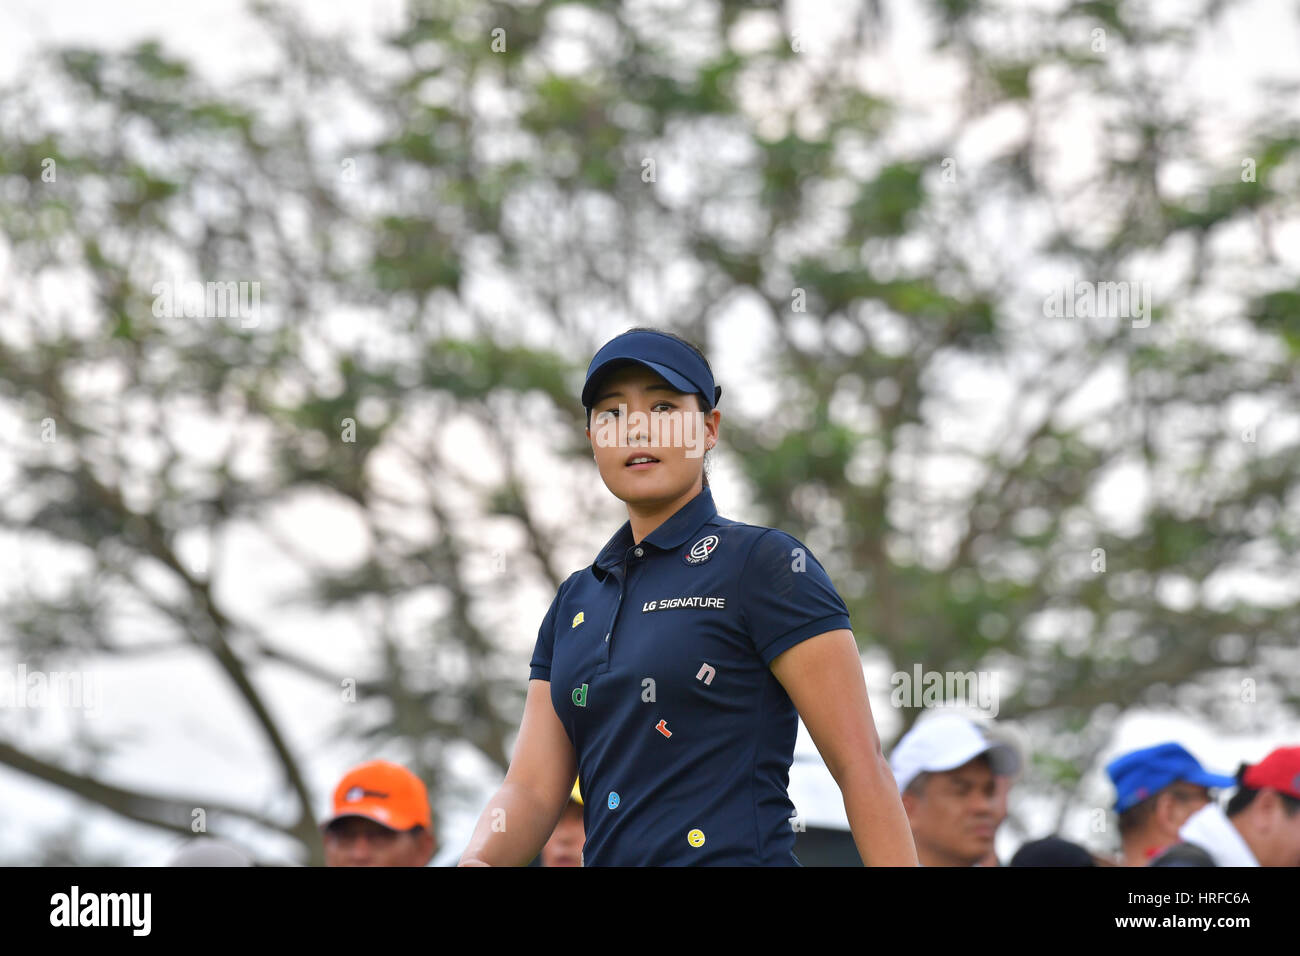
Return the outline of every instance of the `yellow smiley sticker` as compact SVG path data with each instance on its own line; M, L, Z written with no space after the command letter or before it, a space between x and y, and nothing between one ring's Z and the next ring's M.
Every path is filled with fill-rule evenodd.
M705 841L705 835L699 828L690 830L687 835L687 839L689 844L694 847L699 847L703 845Z

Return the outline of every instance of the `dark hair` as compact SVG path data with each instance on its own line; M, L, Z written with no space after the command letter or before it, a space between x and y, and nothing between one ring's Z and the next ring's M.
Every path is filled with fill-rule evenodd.
M1017 867L1090 867L1098 864L1086 848L1077 844L1054 835L1024 843L1011 859L1010 866Z
M1241 764L1235 776L1238 784L1238 788L1229 801L1225 809L1225 815L1231 818L1245 810L1262 790L1246 787L1241 780L1249 765ZM1280 791L1276 791L1281 799L1285 815L1289 817L1295 816L1300 810L1300 799Z
M1138 802L1118 814L1118 827L1121 838L1144 828L1154 814L1159 792Z
M688 347L697 354L712 375L712 370L707 358L701 349L693 343L677 334L661 329L649 327L634 327L626 330L626 332L651 332L661 334L669 337ZM703 487L709 487L708 475L709 471L709 457L710 451L706 450L703 457ZM703 398L698 393L695 393L698 407L702 411L706 411ZM590 418L591 410L587 409L588 426L590 426Z

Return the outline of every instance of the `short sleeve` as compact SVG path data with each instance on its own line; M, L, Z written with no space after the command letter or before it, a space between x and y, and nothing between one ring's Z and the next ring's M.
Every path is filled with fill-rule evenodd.
M847 608L824 569L805 545L789 534L776 529L769 529L760 535L753 546L742 571L740 586L745 622L756 650L765 664L793 646L811 637L833 630L851 628Z
M540 679L549 681L552 659L556 617L558 608L564 589L562 585L552 602L539 629L538 635L530 664L530 679Z

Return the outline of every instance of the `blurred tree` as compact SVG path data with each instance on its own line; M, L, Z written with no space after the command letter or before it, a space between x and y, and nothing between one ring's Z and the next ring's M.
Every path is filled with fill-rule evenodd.
M262 734L292 812L108 783L95 769L123 740L79 745L93 760L15 739L0 745L0 762L133 820L187 834L192 807L209 807L214 825L274 830L319 863L313 794L266 680L282 667L334 694L353 677L358 700L313 715L361 746L402 740L441 801L448 745L462 740L504 768L526 681L518 658L550 593L623 519L612 502L586 507L594 483L575 395L586 360L606 337L636 323L669 327L704 345L718 369L760 347L724 411L722 452L749 484L757 519L803 536L837 580L865 649L892 671L981 671L999 676L1001 717L1025 720L1041 758L1027 782L1071 807L1080 778L1126 709L1179 706L1237 730L1267 727L1297 705L1297 287L1294 244L1300 137L1294 81L1260 89L1229 123L1186 86L1198 49L1234 6L1215 0L1170 15L1142 3L1087 2L1052 11L973 0L931 0L920 8L866 1L833 28L794 21L782 6L731 3L415 2L378 63L267 5L256 9L283 56L273 72L218 90L155 42L121 52L58 50L0 99L0 396L8 419L0 519L26 555L55 542L74 565L55 593L19 579L0 602L0 643L28 667L189 652L214 663ZM310 585L282 593L282 605L359 621L361 676L268 627L222 579L235 535L267 537ZM364 530L362 556L349 565L277 527L276 514L310 494L336 501ZM186 316L182 281L259 283L257 305L200 308ZM1127 309L1062 310L1076 283L1151 283ZM891 53L917 17L930 34L929 68L891 76ZM1244 575L1279 584L1276 600L1236 584ZM211 428L212 441L195 448L196 421Z

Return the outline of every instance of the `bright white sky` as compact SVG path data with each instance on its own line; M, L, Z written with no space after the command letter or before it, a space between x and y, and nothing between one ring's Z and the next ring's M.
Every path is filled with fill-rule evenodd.
M126 758L106 765L105 778L165 790L196 792L274 810L272 770L263 742L218 674L196 673L193 661L159 658L142 665L99 667L106 722L119 740L132 740ZM184 5L140 0L10 0L0 8L0 83L10 82L33 49L48 44L125 45L153 35L221 83L269 63L270 48L238 4L221 0L188 0ZM1294 77L1300 53L1296 11L1275 0L1247 3L1198 55L1201 68L1186 78L1188 90L1216 104L1215 121L1229 123L1261 76ZM89 845L142 864L162 862L177 841L104 812L79 810L57 791L10 772L0 770L0 844L13 859L40 834L80 827ZM231 537L226 588L240 596L239 614L274 625L277 634L344 668L363 639L354 623L281 611L274 601L295 576L252 535ZM321 799L320 813L336 779L349 764L378 755L402 761L408 754L359 752L331 742L330 725L342 719L335 694L289 674L269 673L261 679ZM1110 755L1176 737L1213 770L1230 773L1240 761L1256 760L1274 746L1300 741L1300 725L1233 738L1176 714L1135 714L1125 721ZM864 66L878 84L891 87L920 104L951 92L953 77L924 69L923 27L905 3L888 5L898 19L898 42L880 60ZM460 753L452 765L469 792L465 798L440 807L442 846L437 863L454 863L488 794L498 781L497 773L473 753ZM363 40L398 23L402 6L394 0L362 2L292 2L315 25ZM844 821L838 794L824 767L795 762L790 795L809 823ZM304 501L282 516L286 532L326 536L334 547L349 539L349 517L327 503ZM72 726L55 710L30 721L31 714L0 712L2 736L38 745L63 741ZM810 50L837 22L827 11L846 7L823 0L806 0L793 18ZM747 518L742 486L724 458L717 462L713 482L721 512L737 518ZM528 654L550 595L526 596L516 643L523 682ZM883 740L893 740L899 715L887 705L889 686L885 670L865 667ZM1015 124L993 115L966 147L974 158L996 151ZM720 380L738 382L752 359L735 350L718 361ZM1039 836L1052 822L1042 808L1020 805L1032 833ZM1095 771L1083 789L1102 806L1111 798L1103 775ZM0 578L31 572L17 556L0 550ZM623 520L617 509L609 506L607 527L592 534L592 552ZM728 390L731 400L760 406L764 397L738 386ZM1068 179L1081 160L1067 149L1056 172ZM917 109L916 138L924 141L934 113ZM1069 822L1066 835L1088 840L1083 819ZM816 751L801 728L798 754L816 759ZM998 850L1006 860L1017 845L1004 831ZM743 329L745 319L740 309L725 320ZM608 497L592 474L591 497ZM1073 144L1086 154L1087 126ZM574 554L573 568L591 559Z

